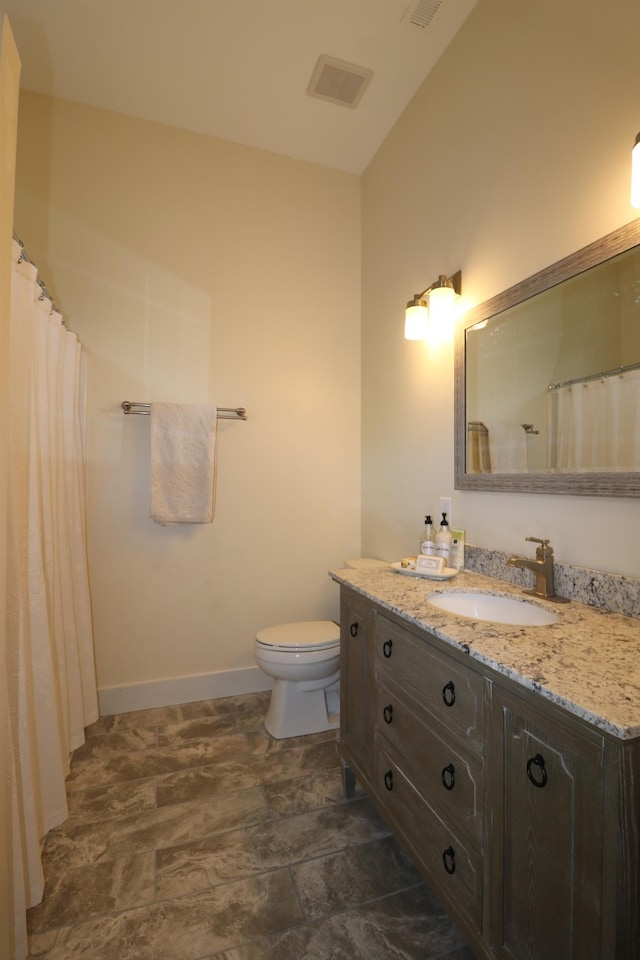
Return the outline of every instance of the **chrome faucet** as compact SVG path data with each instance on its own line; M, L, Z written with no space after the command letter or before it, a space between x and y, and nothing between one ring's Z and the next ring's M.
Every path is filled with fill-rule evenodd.
M555 595L554 576L554 553L549 540L532 537L525 537L526 541L537 543L535 559L513 556L507 560L507 564L520 568L531 570L536 576L536 585L534 589L525 589L523 592L542 598L556 602L569 602L566 598Z

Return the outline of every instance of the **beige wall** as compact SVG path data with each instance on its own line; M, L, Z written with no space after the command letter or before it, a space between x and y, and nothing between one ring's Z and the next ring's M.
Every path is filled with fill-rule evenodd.
M630 149L640 126L638 36L640 32L640 6L629 3L521 3L482 0L388 137L363 177L363 552L392 560L416 550L419 527L426 512L438 513L440 496L453 495L453 524L466 527L469 543L492 548L527 553L526 535L550 537L560 561L640 577L639 513L638 500L463 492L453 490L453 344L432 348L402 339L403 303L442 273L463 269L463 293L469 305L480 303L549 264L637 217L629 202Z
M360 550L360 182L356 176L100 110L24 93L20 116L16 222L40 271L88 353L88 479L90 558L99 685L102 689L254 668L253 641L257 629L289 619L338 617L337 592L326 571ZM218 423L216 516L212 525L161 527L149 519L149 418L123 415L119 404L124 400L206 403L247 407L248 421Z
M637 523L637 501L453 491L453 344L429 348L402 338L402 308L408 297L440 274L462 268L465 299L472 306L635 217L628 201L629 151L640 122L635 94L640 73L635 48L640 12L634 4L519 4L482 0L408 108L362 178L363 289L363 542L360 550L359 319L360 181L353 176L102 111L26 94L22 99L16 224L89 354L89 530L99 683L107 689L251 667L254 631L287 618L337 615L336 595L325 570L359 552L392 560L413 551L424 512L438 513L439 496L453 496L453 523L465 526L470 543L523 552L525 535L550 536L562 561L640 576L640 546L625 533ZM148 519L148 421L121 415L122 399L207 402L248 407L248 422L220 424L217 515L210 528L162 529Z

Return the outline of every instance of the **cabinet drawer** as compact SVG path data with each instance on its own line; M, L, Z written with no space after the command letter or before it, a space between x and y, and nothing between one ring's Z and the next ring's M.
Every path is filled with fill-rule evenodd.
M477 929L482 927L482 861L477 851L470 845L466 845L443 823L423 800L397 764L381 749L377 755L376 789L389 818L410 845L414 856L426 879L445 906L457 913L462 909Z
M410 690L412 695L428 712L442 723L456 731L473 750L481 751L482 720L482 680L479 674L464 666L445 654L434 650L427 644L380 615L375 622L376 667L382 680L387 675L398 684Z
M482 813L482 758L476 753L467 750L443 729L437 728L441 735L433 729L433 721L421 706L392 682L385 683L379 682L376 701L376 718L379 735L388 743L388 753L395 759L402 757L403 768L429 804L435 808L441 817L466 832L475 844L481 845L483 824Z

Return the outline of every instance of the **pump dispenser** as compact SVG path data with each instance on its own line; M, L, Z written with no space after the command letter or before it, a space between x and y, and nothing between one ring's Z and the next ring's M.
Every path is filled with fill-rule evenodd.
M452 537L446 517L446 513L443 513L440 528L435 539L435 555L443 558L446 566L448 567L451 553Z
M435 555L436 551L436 535L431 516L427 515L425 518L425 522L420 535L420 554L430 556Z

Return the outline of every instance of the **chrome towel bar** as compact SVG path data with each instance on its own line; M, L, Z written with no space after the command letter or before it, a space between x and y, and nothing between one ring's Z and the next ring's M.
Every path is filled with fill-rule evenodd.
M122 401L121 406L125 415L150 415L151 403L145 403L126 401ZM217 419L234 419L247 420L246 408L242 407L233 408L217 407Z
M467 428L468 432L476 432L485 434L489 432L487 427L482 421L468 421ZM533 435L539 435L539 430L534 429L534 424L521 424L522 427L526 434Z

